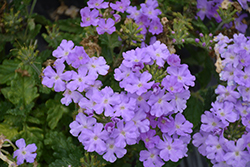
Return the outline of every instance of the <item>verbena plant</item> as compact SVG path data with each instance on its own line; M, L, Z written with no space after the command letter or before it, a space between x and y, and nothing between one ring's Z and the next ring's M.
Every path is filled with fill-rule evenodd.
M198 151L207 158L210 166L247 166L250 162L250 142L248 133L250 128L250 39L243 34L249 33L245 18L249 15L248 1L208 0L175 1L151 0L141 3L126 0L116 1L91 0L71 18L58 20L53 22L34 12L36 0L16 0L12 2L1 2L0 15L0 64L0 152L0 166L90 166L143 166L147 167L176 166L192 151L191 145L198 147ZM47 43L46 49L39 50L40 40L41 35ZM66 7L62 3L61 10Z

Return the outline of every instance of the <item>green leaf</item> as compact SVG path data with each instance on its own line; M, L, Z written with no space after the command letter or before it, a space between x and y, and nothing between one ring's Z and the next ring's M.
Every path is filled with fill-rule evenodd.
M48 125L51 129L54 129L57 125L60 119L62 118L63 114L68 112L68 108L64 106L59 102L52 99L49 100L45 103L47 104L45 104L48 109L47 113L48 113L47 119Z
M50 132L46 134L44 142L45 145L53 150L54 150L53 156L54 156L56 160L48 166L53 167L61 167L63 166L68 167L68 165L76 166L77 167L81 166L80 162L80 158L83 157L82 150L83 152L83 148L81 146L80 148L75 146L76 145L72 144L72 138L66 138L66 137L62 132L50 131Z
M0 136L2 133L5 137L6 136L7 139L11 140L15 140L15 138L18 133L18 128L15 128L7 124L3 123L1 123L0 126Z
M37 89L35 86L35 82L33 78L25 76L22 77L19 73L15 79L11 81L11 86L6 88L5 87L3 91L2 89L2 93L4 94L5 98L9 99L14 105L20 105L21 102L23 104L21 105L26 105L30 104L33 100L39 96L38 92L37 94Z
M187 107L183 113L187 120L191 122L192 124L193 122L193 129L199 124L201 119L201 115L202 115L204 111L203 108L203 103L199 98L194 96L195 95L191 95L191 96L187 102Z
M116 47L117 47L121 46L122 42L118 40L118 35L115 33L114 33L110 35L106 33L102 35L99 37L99 38L101 42L101 44L106 45L112 50Z
M28 143L38 143L39 141L43 141L44 137L43 132L43 130L37 127L31 127L25 126L27 127L24 127L23 131L20 132L20 136L24 138L27 142Z
M10 85L10 81L12 81L13 80L15 75L15 71L20 63L20 61L16 59L14 60L9 60L5 59L2 64L1 66L0 64L0 84L5 84Z

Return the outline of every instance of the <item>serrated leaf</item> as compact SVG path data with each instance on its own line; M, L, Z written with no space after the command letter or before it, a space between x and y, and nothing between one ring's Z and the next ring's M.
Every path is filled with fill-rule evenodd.
M200 100L196 97L192 95L191 96L188 100L187 103L187 107L183 113L186 119L192 123L193 124L193 128L194 128L200 123L201 115L202 115L204 111L203 108L203 104L201 100Z
M54 156L56 160L48 166L52 167L63 166L68 167L68 165L77 166L77 167L82 165L80 163L80 159L83 155L82 154L82 150L84 149L81 149L73 144L71 138L66 138L66 137L62 132L50 131L50 132L46 134L44 142L46 146L50 147L53 151L54 150L53 156Z
M7 59L3 61L2 65L0 65L0 84L5 84L10 85L10 81L14 79L15 73L15 71L20 63L20 61L18 60L7 60Z
M19 105L21 101L22 103L22 105L26 105L30 104L33 100L39 96L38 92L37 94L37 89L35 86L35 82L33 78L25 76L22 77L19 73L15 79L11 81L11 86L3 89L2 91L5 97L6 98L11 101L14 105Z
M45 104L48 109L47 114L48 114L47 118L48 126L52 129L54 129L57 125L60 119L62 118L63 114L68 112L68 108L64 106L60 103L59 103L56 101L52 99L49 100L45 103L47 104Z
M2 133L5 137L6 135L6 138L10 140L14 140L16 136L18 133L17 129L18 131L18 129L7 124L1 123L0 126L0 136Z
M26 138L27 143L38 143L39 141L43 141L44 136L43 134L43 130L37 127L30 127L26 126L23 131L20 132L20 136L24 138L25 140Z
M20 105L18 105L13 109L6 110L8 111L5 113L9 114L19 117L20 120L20 117L18 116L21 116L25 117L31 110L34 106L34 102L33 102L29 104L24 106L21 101L19 104Z
M118 35L115 33L114 33L110 35L106 33L101 36L99 38L101 42L101 44L106 45L112 50L116 47L121 46L122 42L118 40Z

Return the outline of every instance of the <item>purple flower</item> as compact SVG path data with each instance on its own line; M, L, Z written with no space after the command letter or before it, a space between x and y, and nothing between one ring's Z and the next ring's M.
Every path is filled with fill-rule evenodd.
M250 87L240 86L238 86L237 89L238 90L240 94L243 99L243 101L248 101L249 103L250 99Z
M50 88L52 88L54 84L54 90L57 92L64 91L66 87L66 83L62 80L69 81L71 79L72 73L71 71L66 71L64 74L63 72L65 68L65 65L62 63L57 63L55 66L57 73L50 67L52 66L47 66L44 70L43 72L44 76L42 82L42 84Z
M99 14L99 11L95 9L94 8L91 12L89 7L84 7L84 8L80 10L81 18L82 22L80 24L81 27L87 27L91 25L96 26L97 26L97 25L99 21L99 19L97 18Z
M242 19L248 16L247 14L241 14L239 17L234 20L235 26L236 29L241 33L245 33L248 26L247 25L242 23Z
M221 101L226 101L226 100L231 102L236 103L237 100L240 96L240 94L236 91L233 90L237 87L235 86L229 86L225 87L222 85L217 85L219 86L215 89L215 93L220 95L218 96L217 97L217 101L223 102Z
M114 10L116 10L122 13L124 13L124 12L130 4L130 0L123 0L119 1L116 1L115 5L114 3L110 3L110 7Z
M140 151L140 157L139 159L142 163L143 161L143 166L146 167L160 167L164 165L164 163L160 157L159 156L159 149L153 148L152 148L147 151L148 150L144 150Z
M108 4L110 3L106 2L103 2L103 0L89 0L87 3L89 8L91 8L104 9L108 8Z
M115 30L116 31L115 25L114 27L115 21L113 19L109 18L105 21L105 19L100 19L98 23L99 26L96 28L98 34L100 35L105 33L106 31L108 34L112 34Z
M150 114L154 116L159 117L163 115L167 115L168 114L172 111L173 111L173 107L169 102L169 100L173 99L173 95L172 95L169 93L165 93L165 90L161 90L159 94L157 95L151 95L148 101L148 103L151 107Z
M178 55L174 54L172 54L168 56L167 59L167 63L171 66L179 66L181 62L181 61Z
M157 143L159 142L160 138L157 134L156 136L156 131L151 129L149 131L145 133L141 133L140 138L141 136L141 140L143 140L145 144L146 148L151 149L149 148L154 148Z
M214 116L211 112L207 111L205 111L205 113L201 115L201 123L202 121L201 130L203 130L205 132L212 132L221 127L224 128L225 126L220 120L218 117Z
M147 92L147 90L151 88L151 87L154 83L154 81L149 82L147 82L151 80L152 76L151 74L145 71L146 72L144 72L137 77L133 78L135 79L130 81L132 82L130 83L125 86L125 90L129 92L130 93L137 93L135 94L140 95L146 92Z
M96 151L98 154L102 154L107 150L106 146L105 141L109 138L108 133L106 130L103 130L103 124L101 123L96 123L93 128L92 130L87 129L84 131L82 131L81 135L85 137L80 141L83 143L84 147L84 149L90 152Z
M147 4L143 4L139 5L141 6L141 12L146 15L149 19L154 19L152 20L157 19L159 18L157 16L161 14L161 11L159 9L155 9L155 7L146 5Z
M100 91L95 92L92 97L92 99L98 103L95 108L95 110L97 114L101 114L104 110L105 111L104 115L107 116L114 116L114 106L120 104L121 100L119 94L113 92L112 88L108 87L106 87Z
M151 32L154 36L156 34L157 35L163 32L163 25L161 23L160 19L158 18L155 19L150 22L149 32Z
M208 155L207 154L206 147L207 147L206 142L205 142L209 134L210 133L207 133L201 130L200 132L196 133L193 135L193 139L192 143L193 143L195 147L198 147L198 151L204 156Z
M147 116L145 112L141 110L140 110L136 112L134 118L133 116L132 120L137 128L138 128L140 133L144 133L148 131L150 129L149 125L150 127L150 122L147 118L146 120L146 116Z
M96 124L96 119L92 117L88 117L82 113L78 113L78 115L76 115L76 120L71 123L70 124L69 126L71 130L70 131L71 134L76 137L83 131L86 129L92 129L94 124ZM79 135L79 141L81 141L81 137Z
M171 135L175 133L182 136L185 136L192 132L192 130L193 124L186 120L184 116L180 113L179 113L175 116L174 125L174 126L170 128L169 129L168 134Z
M225 147L224 145L227 141L224 137L220 137L214 136L210 134L209 135L206 140L206 145L207 145L206 149L207 153L207 158L210 159L214 159L219 162L224 161L225 150L224 152Z
M137 128L134 125L133 121L130 121L125 123L122 120L117 123L117 129L114 129L110 136L111 137L115 139L115 146L118 147L123 148L127 145L125 144L131 145L135 144L137 140L138 136L137 131L136 133Z
M88 63L83 65L84 66L88 68L90 74L91 72L94 75L98 74L102 75L106 75L108 72L109 67L106 63L106 61L103 57L99 56L101 57L91 57L90 61Z
M52 55L58 59L55 61L62 61L62 63L66 60L68 64L68 55L72 52L73 52L74 43L70 40L68 41L64 39L63 39L60 44L57 48L57 49L52 52Z
M82 94L81 94L77 91L70 91L69 89L65 89L67 90L63 93L64 97L61 99L61 103L66 105L67 107L72 101L73 99L74 103L78 103L79 102L81 98L83 98Z
M167 72L171 75L177 76L179 82L182 83L183 83L184 86L194 86L194 84L195 76L191 75L190 71L188 70L188 66L186 64L182 64L182 65L177 67L175 66L171 66L167 68Z
M186 153L187 149L183 149L186 147L183 142L183 141L179 139L175 139L165 134L163 134L163 140L160 140L156 146L159 150L160 148L160 152L159 154L161 158L165 161L169 161L170 160L174 162L178 162L177 161L185 156L187 156Z
M234 110L234 106L235 104L231 102L227 101L225 101L221 103L217 101L211 104L213 108L211 108L211 110L216 116L218 118L222 121L223 124L228 125L229 123L227 122L234 122L238 119L238 115Z
M131 19L137 20L140 15L140 11L136 9L138 8L135 6L128 6L126 12L130 14L130 15L126 17L131 18L133 18Z
M125 121L129 121L134 117L136 105L136 99L133 98L128 95L125 94L125 92L121 92L120 96L121 102L121 103L115 106L115 112L114 116L121 116Z
M26 146L25 140L22 138L18 140L14 143L17 145L18 148L15 152L14 150L13 158L17 157L17 165L20 165L24 163L24 159L25 160L29 163L33 163L35 158L36 158L37 153L34 153L37 149L36 145L33 143L34 144L29 144Z
M212 1L207 2L207 0L197 0L197 8L200 9L197 14L197 16L199 16L201 20L204 20L205 16L209 16L209 10L211 9Z
M106 142L107 151L106 152L103 156L103 158L107 161L111 162L112 163L116 161L117 158L118 158L122 158L127 152L127 150L123 148L119 147L118 148L115 144L115 140L113 139L108 139ZM117 157L116 159L116 155Z
M236 68L234 75L235 73L235 78L234 78L236 83L237 83L242 86L250 87L250 66L248 66L244 68L244 71L237 69Z
M246 146L245 145L245 140L242 138L240 138L236 143L233 141L229 141L224 144L227 146L228 151L224 156L225 161L230 165L234 165L236 167L241 167L245 166L247 162L248 162L250 158L250 154L246 151L245 150Z
M180 82L178 82L177 76L175 76L167 75L162 81L161 85L165 87L164 88L170 92L175 93L179 92L183 92L184 88L182 83Z
M80 65L88 63L90 59L89 57L82 46L75 46L75 47L72 52L68 55L68 61L74 68L78 68Z

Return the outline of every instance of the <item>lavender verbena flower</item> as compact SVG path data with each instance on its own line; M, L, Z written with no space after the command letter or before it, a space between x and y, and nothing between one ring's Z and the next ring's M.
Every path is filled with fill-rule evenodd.
M95 92L92 97L93 100L100 103L96 104L95 111L97 114L101 114L104 110L104 114L106 117L111 116L111 117L114 116L115 109L113 108L117 105L121 103L121 100L119 94L113 92L112 88L110 87L106 87L100 91Z
M105 19L100 19L98 23L98 27L96 27L97 33L100 35L105 33L106 32L109 34L111 34L116 31L115 25L114 27L115 21L113 19L109 18L105 21Z
M146 116L147 116L145 112L141 110L137 111L132 119L132 120L137 128L139 133L143 133L147 132L150 128L149 125L150 127L150 122L147 118L146 120Z
M168 75L164 78L163 79L161 83L163 87L164 86L165 89L170 92L175 93L179 92L183 92L184 88L182 83L178 82L178 80L177 76L174 76Z
M17 157L17 165L20 165L24 163L24 159L25 160L29 163L33 163L36 157L37 153L33 153L37 150L37 146L33 143L34 144L29 144L26 146L25 140L22 138L18 140L14 143L17 145L18 149L14 151L13 158Z
M187 106L186 103L190 96L190 91L188 90L182 90L182 91L175 93L170 93L173 97L170 102L170 103L173 107L173 112L175 113L179 112L182 113Z
M226 100L231 102L236 103L237 99L241 96L240 95L237 91L234 91L236 87L237 86L229 86L225 87L222 85L217 85L219 86L215 89L215 93L220 95L218 96L217 97L217 101L222 101Z
M197 16L199 16L201 20L204 20L205 16L209 17L207 16L209 16L209 12L211 8L212 4L212 1L202 0L197 0L197 7L199 10L197 14Z
M225 149L224 151L225 147L226 146L224 146L227 141L228 140L223 137L219 137L209 134L205 142L206 143L206 147L207 157L210 159L214 159L219 162L224 161Z
M246 24L242 23L242 19L248 16L247 14L241 14L239 17L234 20L235 26L236 29L241 33L245 33L248 26Z
M57 49L52 52L52 55L57 58L56 62L58 61L62 61L62 63L66 60L68 63L68 55L72 52L73 52L74 43L70 40L68 41L64 39L63 39L60 44L57 48Z
M186 153L187 149L185 150L184 148L186 147L182 140L181 140L177 138L173 138L165 134L164 133L162 137L163 139L164 140L160 140L158 144L156 146L159 150L160 148L160 152L159 154L161 158L165 161L169 161L170 160L174 162L177 162L179 159L185 157L183 156L187 156Z
M149 148L154 148L157 143L159 142L160 138L157 134L156 136L156 131L151 129L147 132L145 133L141 133L140 136L142 141L143 139L146 148L151 149Z
M83 99L83 95L77 91L72 91L68 89L66 89L66 90L63 94L64 97L61 99L61 103L66 105L67 107L72 101L72 99L74 103L78 103L79 102L82 97Z
M99 57L91 57L90 61L86 64L82 65L83 66L87 67L87 68L91 74L96 75L96 74L105 75L108 73L109 66L106 64L106 60L102 57L101 56Z
M124 148L128 143L128 145L132 145L136 143L138 136L137 131L136 133L137 128L135 127L133 122L132 121L126 122L124 125L124 120L123 122L122 120L117 123L117 129L114 129L110 136L110 137L115 139L115 146L117 147Z
M210 133L205 132L201 130L200 132L194 134L193 136L193 140L192 142L195 147L198 147L199 154L200 153L204 156L208 155L207 154L206 148L207 146L205 142L206 141L209 134Z
M157 35L163 32L163 24L162 26L161 22L159 18L157 18L153 19L150 23L149 32L153 34L154 36L156 34Z
M144 72L137 77L134 77L133 80L132 80L125 86L125 90L130 93L137 93L135 94L140 95L148 91L154 83L154 81L148 82L151 80L152 76L151 74L145 71L146 72Z
M159 151L161 150L154 148L152 148L148 150L149 151L145 150L140 151L140 157L139 159L142 163L143 161L143 166L146 167L160 167L164 165L164 163L160 157L159 156Z
M64 91L66 88L66 83L63 81L69 81L71 79L72 73L71 71L66 71L64 74L63 72L65 68L65 65L62 63L57 63L55 66L57 73L53 70L51 66L47 66L43 71L44 76L43 77L42 84L50 88L52 88L54 85L54 90L57 92Z
M247 101L250 102L250 87L240 86L238 86L237 89L238 90L240 94L243 99L243 101Z
M106 2L102 2L105 0L89 0L87 3L89 8L91 8L104 9L108 8L108 4L110 3Z
M185 118L181 113L178 113L175 117L174 123L172 127L168 127L168 132L167 132L170 136L176 133L177 134L181 136L185 136L190 134L191 132L192 134L192 130L193 124L192 125L189 121L188 122Z
M195 76L191 75L190 71L188 70L188 66L186 64L182 64L182 65L177 67L175 66L169 66L167 69L167 71L170 75L177 76L179 82L182 83L185 88L187 88L187 86L194 86L194 84Z
M72 91L77 90L80 92L82 92L91 85L95 83L94 82L97 78L97 74L96 76L94 72L94 74L90 72L88 74L88 69L85 67L81 66L80 68L79 66L78 73L74 72L72 72L72 81L71 81L67 84L67 88Z
M161 11L159 9L155 9L155 7L146 5L147 4L143 4L139 5L141 6L141 12L146 15L149 19L154 19L152 20L157 19L159 18L157 16L161 14Z
M75 46L75 47L72 52L68 55L68 60L67 62L73 66L73 67L77 69L80 65L88 63L90 59L89 57L82 46Z
M250 0L238 0L239 4L241 5L243 9L248 9L249 8L247 2L250 2Z
M250 158L250 154L246 151L245 150L246 146L245 144L245 140L242 138L240 138L236 143L233 141L229 141L225 143L226 146L228 150L226 154L225 153L224 158L227 163L227 164L232 165L235 167L241 167L245 166L247 162L248 162Z
M123 0L119 1L116 1L115 5L114 3L110 3L110 7L114 10L116 10L122 13L124 13L129 5L130 5L130 0Z
M171 112L173 111L173 106L168 102L175 97L169 93L165 93L165 90L161 90L159 94L157 95L151 95L148 101L148 103L151 107L150 114L154 116L159 117L163 115L167 115Z
M107 149L105 142L109 138L108 133L106 130L103 130L103 124L101 123L96 123L93 128L92 130L87 129L81 132L82 136L84 135L84 137L81 141L84 146L84 149L88 151L88 152L92 152L95 151L99 154L103 154Z
M97 26L97 25L99 21L98 14L99 16L99 11L97 9L93 9L92 12L89 7L84 7L84 8L80 10L81 17L81 21L82 21L80 24L81 27L87 27L91 25L96 26Z
M135 113L136 103L136 99L133 98L126 94L124 93L126 92L121 92L120 95L121 103L120 103L114 107L115 111L115 112L114 116L118 117L121 116L125 121L129 121L134 117Z
M125 150L124 147L117 147L115 144L115 140L111 138L112 139L108 139L106 142L107 151L106 152L103 156L103 158L107 161L111 162L111 163L115 162L117 158L122 158L127 152L126 148Z
M74 121L69 124L70 130L71 128L70 132L72 135L76 137L79 136L79 141L81 141L81 132L85 130L85 129L89 129L92 130L94 124L96 124L96 119L92 117L88 117L84 114L82 113L78 113L76 116L76 117L75 121Z
M126 10L126 12L130 14L131 15L126 16L129 18L133 18L131 19L137 20L140 15L141 14L139 10L138 11L136 6L128 6Z

